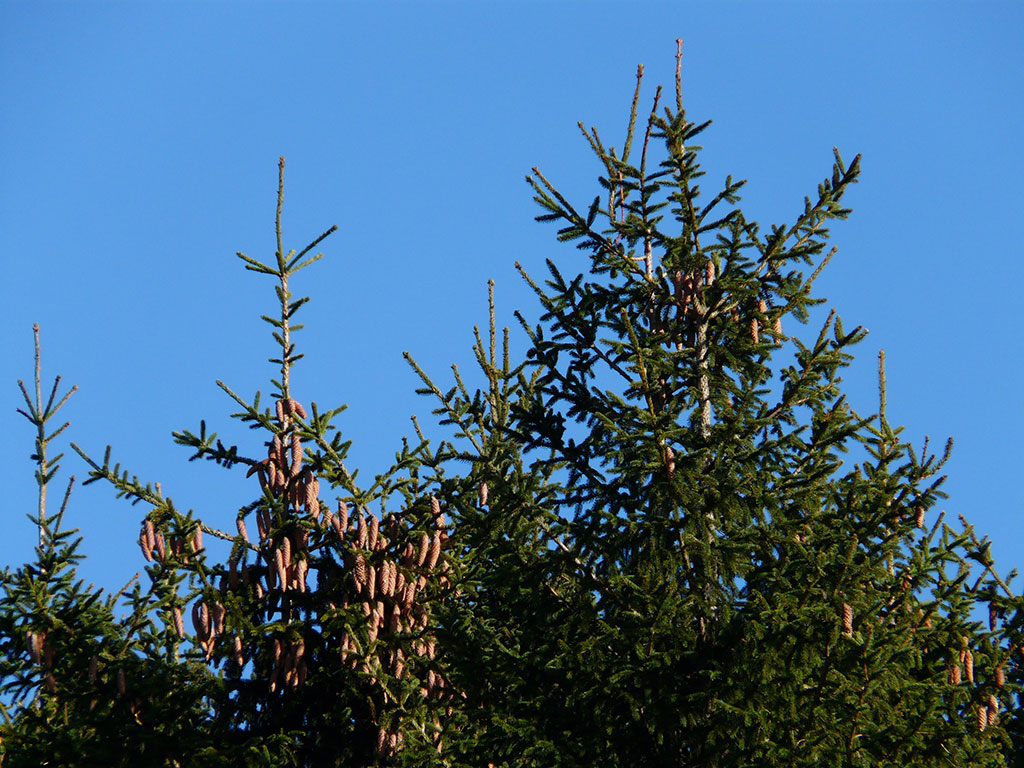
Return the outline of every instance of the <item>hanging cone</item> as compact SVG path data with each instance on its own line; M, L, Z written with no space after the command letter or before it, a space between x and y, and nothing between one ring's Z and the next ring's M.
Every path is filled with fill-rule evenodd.
M299 473L301 468L303 457L303 449L300 436L293 432L291 440L291 458L290 477L296 477Z
M429 570L433 569L436 565L440 556L441 548L441 540L439 534L434 536L426 562L426 568Z
M179 638L184 639L185 634L183 618L181 610L177 605L172 608L172 618L174 626Z
M36 633L32 631L28 631L27 636L30 658L34 664L38 664L41 658L43 645L45 641L46 632Z
M354 560L353 575L354 580L357 590L362 590L365 586L367 579L367 566L362 554L357 553Z
M368 540L367 522L362 512L357 510L357 546L361 549L366 549Z
M430 551L430 537L424 533L420 538L418 550L416 556L416 563L417 567L422 567Z
M376 569L371 565L367 565L366 588L368 599L373 600L376 593L376 588L377 576Z
M219 602L214 602L211 609L212 629L212 635L218 635L223 633L226 611L224 605Z
M375 515L371 515L369 519L368 528L367 546L370 550L374 550L376 547L379 529L379 523L378 519Z

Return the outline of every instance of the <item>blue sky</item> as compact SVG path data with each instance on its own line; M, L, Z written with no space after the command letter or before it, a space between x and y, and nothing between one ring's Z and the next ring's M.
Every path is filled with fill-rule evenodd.
M524 176L535 164L571 198L590 201L599 169L575 126L580 119L621 146L636 64L646 64L648 85L672 82L676 37L684 38L684 96L690 118L715 120L704 136L708 189L730 173L749 180L742 207L761 224L790 221L830 168L832 147L864 156L861 182L848 197L854 216L832 229L839 254L817 285L849 326L864 324L871 332L846 380L855 408L874 411L876 351L888 353L889 415L914 440L956 438L945 507L992 536L1001 569L1024 566L1020 297L1024 276L1017 234L1024 160L1021 144L1024 14L1019 3L700 2L60 3L9 1L0 6L0 219L4 268L0 417L5 488L0 564L28 559L35 533L23 515L34 508L30 425L18 414L17 380L32 376L32 322L42 325L44 377L58 373L81 388L67 407L71 438L98 457L110 442L116 459L216 525L227 527L252 485L212 465L190 464L169 433L206 421L228 439L250 447L255 436L227 418L234 405L213 383L219 377L245 396L270 387L272 340L258 315L274 311L271 283L241 268L234 251L267 258L274 249L273 220L278 155L286 158L285 246L299 248L333 223L340 231L324 243L325 259L295 280L294 291L309 296L294 383L299 400L351 406L337 423L354 443L351 463L369 476L386 465L415 412L429 425L432 403L413 394L418 382L400 355L406 349L443 381L453 361L471 369L472 325L486 323L486 280L495 278L499 323L510 324L516 307L535 319L539 309L512 267L515 259L540 276L545 258L582 270L582 256L539 223ZM135 542L142 510L114 499L108 486L76 490L67 519L85 532L83 576L112 588L144 565ZM85 466L70 454L63 469L85 479Z

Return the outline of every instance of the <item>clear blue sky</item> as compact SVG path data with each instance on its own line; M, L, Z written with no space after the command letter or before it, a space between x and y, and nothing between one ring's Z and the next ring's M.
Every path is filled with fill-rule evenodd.
M486 280L496 279L500 322L510 324L515 307L536 319L538 308L512 268L516 258L537 275L547 257L582 267L581 256L540 223L523 177L534 164L570 195L589 202L599 168L575 128L580 119L620 146L637 63L646 64L649 83L671 83L676 37L684 38L684 95L690 117L716 121L703 137L709 185L730 173L749 180L743 208L763 225L791 220L830 168L832 147L864 156L862 181L847 198L855 214L832 231L840 253L818 285L847 323L872 331L847 379L855 408L874 411L876 351L888 352L890 417L914 440L956 438L945 507L992 535L1001 569L1024 566L1021 263L1024 14L1020 2L706 2L49 3L8 1L0 5L0 228L3 237L1 415L5 498L0 564L28 559L35 533L23 516L34 508L30 425L13 411L20 404L16 379L32 379L32 322L42 324L44 373L81 386L67 408L71 438L99 457L110 442L116 459L216 525L227 527L253 487L237 474L194 462L169 439L172 429L196 428L200 418L254 455L254 434L226 418L234 406L213 383L220 377L245 396L269 390L271 339L258 315L274 310L271 283L242 269L233 253L270 257L278 155L288 159L285 213L286 247L300 247L333 223L341 229L323 245L327 258L297 279L295 291L310 295L293 386L301 401L351 405L338 423L355 443L351 462L369 476L387 463L415 412L429 425L432 403L413 394L417 381L400 356L407 349L442 381L453 361L471 369L472 325L486 323ZM110 488L95 484L74 494L68 520L85 531L85 578L111 588L144 565L135 542L142 509L114 499ZM69 454L63 467L85 479L83 462Z

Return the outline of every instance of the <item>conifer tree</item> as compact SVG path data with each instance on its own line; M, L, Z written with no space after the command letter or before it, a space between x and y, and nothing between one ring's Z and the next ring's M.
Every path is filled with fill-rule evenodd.
M864 331L846 329L834 311L809 338L798 332L819 303L813 283L829 261L828 225L850 213L843 200L861 165L840 158L793 223L762 230L738 208L743 182L728 179L708 200L701 193L698 137L707 127L686 117L678 52L673 104L657 88L650 111L641 117L641 66L621 151L580 126L600 165L600 192L589 206L575 206L536 168L528 179L545 221L559 223L558 240L575 243L585 260L557 265L543 283L523 272L544 310L538 323L518 316L530 343L525 360L512 361L508 328L498 340L492 288L487 332L476 332L475 361L487 385L474 391L456 366L454 385L445 391L408 356L449 435L432 443L415 420L416 441L401 444L394 465L364 484L345 462L349 445L331 423L343 408L322 409L294 384L296 313L308 299L293 296L292 282L333 227L296 254L282 245L283 159L279 169L276 251L268 261L238 254L247 269L274 282L276 309L268 321L277 350L269 404L217 382L260 440L227 446L205 424L173 435L192 456L250 476L253 494L228 511L182 509L156 484L137 479L106 455L98 462L78 446L91 476L144 509L138 538L147 576L111 597L76 580L78 544L60 513L47 513L47 492L60 458L47 458L59 380L44 403L37 355L35 398L22 387L36 439L39 544L34 562L0 577L0 753L4 765L601 766L1020 766L1020 691L1024 601L995 570L986 540L936 509L951 442L940 455L907 445L885 411L884 355L879 357L880 407L876 416L863 417L845 400L840 377Z
M453 589L443 548L448 537L444 510L418 474L423 446L402 445L393 466L363 487L344 462L349 447L330 422L343 408L322 411L314 400L307 409L295 396L291 369L302 356L294 346L295 314L308 299L293 296L289 281L322 256L311 251L335 230L333 226L300 251L284 251L281 226L284 160L279 165L276 253L267 262L239 253L247 269L274 280L278 313L264 316L279 351L270 361L279 369L268 408L257 391L250 401L217 382L240 409L232 416L265 434L259 457L225 444L201 422L198 432L174 432L175 441L193 450L190 460L209 460L227 469L245 469L253 484L253 496L229 516L230 533L176 505L158 483L146 483L112 461L110 447L100 463L71 443L90 467L89 482L106 481L133 503L146 505L138 540L150 585L133 587L125 620L114 618L115 598L105 599L74 581L75 547L68 532L39 512L41 539L37 563L3 578L0 622L6 654L2 692L19 696L3 735L8 766L39 766L43 757L63 764L311 766L425 765L444 751L442 719L454 700L436 643L432 605ZM26 415L40 429L36 453L41 500L56 469L45 457L44 425L56 409L38 399ZM225 542L219 559L209 547L211 539Z
M906 443L886 412L884 355L879 355L880 409L874 418L858 415L841 390L841 374L866 331L846 328L834 310L806 342L796 333L815 307L814 281L836 251L828 248L828 222L848 216L843 198L859 177L860 157L847 164L836 150L832 171L793 222L763 231L737 207L743 182L728 178L710 199L701 195L698 136L708 127L686 118L678 54L674 102L664 107L660 87L645 121L639 122L642 66L621 151L605 145L596 130L579 127L601 165L600 192L588 206L575 206L536 168L528 179L545 221L559 223L558 238L585 253L585 265L546 263L551 276L542 284L525 273L545 312L536 326L520 318L531 343L525 364L496 361L493 324L488 351L478 339L477 358L490 387L471 396L460 386L446 394L422 376L467 447L449 457L470 460L481 494L452 497L467 583L449 621L457 687L466 694L467 763L515 766L1001 766L1020 751L1019 695L1022 601L994 571L987 541L935 510L952 441L939 455Z
M152 611L161 604L168 583L154 582L148 591L131 583L112 595L82 583L75 574L81 540L62 524L76 478L69 479L58 511L52 514L47 491L57 475L63 454L47 455L51 442L69 426L67 422L55 429L52 421L76 388L59 395L60 377L56 377L47 399L43 397L38 324L34 329L36 360L33 394L19 381L26 407L19 410L37 429L33 456L40 499L33 519L39 534L35 560L18 569L0 572L0 697L4 721L0 728L0 762L6 766L81 765L135 766L140 765L171 765L178 755L191 754L202 764L214 766L227 764L208 740L209 709L207 702L217 683L205 666L167 655L166 637L153 622Z

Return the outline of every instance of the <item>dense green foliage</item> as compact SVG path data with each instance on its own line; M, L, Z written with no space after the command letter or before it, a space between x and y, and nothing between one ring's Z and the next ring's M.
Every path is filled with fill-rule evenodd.
M147 509L139 533L149 581L113 598L83 587L74 578L78 543L44 502L57 462L46 458L47 423L61 405L24 390L29 419L37 428L40 543L35 560L0 581L0 679L4 765L603 766L1021 766L1020 648L1024 640L1024 602L995 571L986 544L966 523L954 528L936 511L945 459L903 442L885 412L884 357L880 356L881 407L876 417L859 416L842 395L841 374L864 330L846 330L834 311L807 341L791 334L813 315L813 282L830 258L827 226L850 213L842 202L860 167L840 158L795 222L763 232L737 208L742 183L731 180L704 202L696 138L705 129L685 117L677 66L675 104L664 109L659 88L647 121L638 121L641 68L622 151L605 146L595 130L582 132L601 164L600 193L589 206L575 207L537 170L528 179L544 214L584 255L583 267L554 264L543 284L524 274L544 307L538 324L519 318L530 342L526 360L514 362L492 319L474 350L486 387L474 392L460 377L445 391L415 364L449 438L402 445L393 466L366 486L344 464L348 445L330 422L342 409L305 408L292 393L294 314L306 300L293 298L288 283L331 229L297 254L281 246L279 192L277 252L267 264L239 253L248 269L273 278L280 311L268 321L280 350L269 408L221 386L240 406L235 416L266 436L255 457L205 431L175 433L193 456L251 475L254 491L225 533L104 458L89 473ZM203 542L226 541L218 560Z

